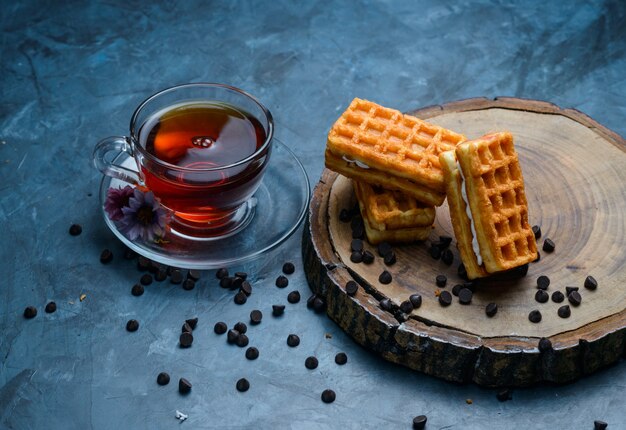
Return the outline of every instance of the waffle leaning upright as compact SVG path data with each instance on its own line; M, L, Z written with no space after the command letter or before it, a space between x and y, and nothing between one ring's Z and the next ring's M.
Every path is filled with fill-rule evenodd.
M392 190L399 190L430 206L440 206L445 199L445 186L444 177L439 158L439 153L453 149L467 139L462 135L372 102L355 98L347 109L333 125L328 135L325 157L326 167L347 177L383 187Z

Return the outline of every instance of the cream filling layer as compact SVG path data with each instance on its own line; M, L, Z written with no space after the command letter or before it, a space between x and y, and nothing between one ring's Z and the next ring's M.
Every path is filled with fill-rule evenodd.
M461 178L461 195L463 200L465 204L466 213L470 221L471 232L472 236L472 246L474 254L475 254L478 266L482 266L482 258L476 232L475 223L472 214L468 199L466 188L466 182L460 165L457 160L457 168L460 174Z
M357 160L355 160L351 159L344 155L342 158L343 158L343 160L349 163L353 163L357 165L359 167L364 169L368 169L371 168L367 165Z

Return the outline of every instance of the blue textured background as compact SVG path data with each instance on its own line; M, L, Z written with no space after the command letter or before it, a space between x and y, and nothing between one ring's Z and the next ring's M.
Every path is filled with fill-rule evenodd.
M290 306L281 320L270 318L271 303L286 303L287 291L272 286L283 262L292 259L298 267L290 282L306 298L309 292L300 263L300 231L283 246L255 263L231 269L250 271L255 291L244 307L232 304L232 293L218 288L213 272L205 272L197 288L190 293L168 283L152 284L141 298L130 296L130 288L140 276L133 263L122 259L123 248L102 222L97 199L100 174L90 165L91 150L99 138L127 132L129 117L140 101L159 89L185 82L209 81L233 84L258 96L275 115L277 137L291 147L304 163L314 185L323 167L323 151L327 129L355 95L403 110L477 96L513 96L545 100L581 110L624 137L626 131L626 3L622 1L490 1L460 2L422 1L215 2L115 1L6 1L0 9L1 46L0 93L0 429L176 428L175 409L190 415L183 428L409 428L413 415L428 414L428 428L462 429L505 428L591 429L594 418L606 420L612 428L626 428L624 401L626 366L623 362L573 384L514 390L512 402L499 403L493 390L451 384L388 363L357 346L327 318L308 311L304 302ZM258 361L246 361L243 351L211 333L215 321L245 321L253 307L265 311L263 324L249 329L251 343L262 351ZM197 315L200 319L193 347L185 351L176 346L182 319ZM186 398L176 393L176 381L183 375L195 385ZM115 251L114 262L104 268L97 259L104 246ZM336 403L323 405L318 396L325 387L337 391ZM174 380L166 388L155 385L157 372L168 371ZM235 391L235 381L246 376L253 386L245 395ZM134 316L143 324L136 334L127 333L123 325ZM33 304L40 310L34 321L22 318L23 307ZM302 344L293 350L284 344L290 332L301 335ZM321 366L312 372L304 368L304 358L316 354ZM83 235L71 238L66 231L74 221L83 225ZM349 363L341 368L332 360L336 352L347 351ZM60 310L49 316L42 311L47 300L56 300Z

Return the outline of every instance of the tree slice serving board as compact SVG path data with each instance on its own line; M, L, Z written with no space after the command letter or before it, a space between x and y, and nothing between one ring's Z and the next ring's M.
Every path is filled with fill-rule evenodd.
M303 252L308 281L312 290L325 300L328 315L359 343L389 360L451 381L476 383L487 386L523 386L542 381L562 383L574 380L617 361L626 354L626 141L582 113L544 102L509 98L467 100L416 110L413 115L461 133L472 139L491 131L508 130L513 133L525 181L530 223L541 227L542 237L537 241L541 259L529 265L527 276L483 280L476 285L471 305L461 305L455 296L450 307L441 307L436 296L435 278L439 273L448 276L446 290L463 281L456 272L460 262L454 239L450 247L454 254L454 263L449 266L429 255L427 247L441 235L454 236L446 203L437 210L436 221L429 239L424 242L394 247L398 262L387 268L379 256L372 265L351 263L350 258L351 224L339 221L340 210L352 208L356 201L350 180L326 169L313 194L307 226L304 231ZM564 319L557 316L557 309L569 301L540 303L535 300L536 280L542 274L552 280L547 292L564 291L566 286L579 287L583 304L571 306L571 317ZM424 298L421 307L406 315L399 311L399 304L416 292ZM354 279L360 286L355 296L347 296L344 284ZM588 290L582 285L589 274L598 281L597 291ZM394 276L389 285L380 284L377 277L385 269ZM492 319L485 315L485 306L491 302L498 304L498 312ZM556 243L553 254L542 251L543 240L549 237ZM552 350L539 352L538 343L543 336L552 342ZM528 315L535 308L543 314L541 323L530 323ZM380 309L381 298L389 298L394 305L390 312ZM376 248L366 243L365 247L377 255Z

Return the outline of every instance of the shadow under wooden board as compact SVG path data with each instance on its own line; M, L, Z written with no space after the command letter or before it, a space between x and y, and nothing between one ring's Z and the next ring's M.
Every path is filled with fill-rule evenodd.
M443 235L454 237L446 203L437 209L436 221L429 239L421 243L394 247L398 261L388 268L378 256L371 265L350 262L351 224L339 221L340 210L351 208L356 201L350 180L326 169L313 193L303 240L303 254L309 285L314 292L325 300L328 315L358 343L392 361L450 381L475 383L486 386L524 386L543 381L562 383L571 381L615 362L626 354L626 141L582 113L544 102L509 98L492 99L472 99L413 111L413 115L461 133L472 139L491 131L507 130L513 133L525 181L530 223L541 227L542 237L537 241L541 259L530 265L526 276L516 279L485 279L475 286L471 304L462 306L454 296L451 306L441 307L436 296L435 278L439 273L448 276L446 290L463 281L456 272L460 262L454 239L450 247L454 254L452 266L432 258L428 252L429 245ZM547 292L565 291L566 286L579 287L583 303L571 307L571 317L560 318L556 310L569 301L540 303L535 301L539 275L547 275L552 280ZM415 292L422 296L422 305L408 316L397 307ZM556 244L555 252L547 253L541 250L544 238L551 238ZM345 284L353 279L361 286L353 297L346 293ZM485 305L491 302L498 303L498 312L492 319L485 315ZM386 269L393 275L393 281L385 286L378 281L379 274ZM588 290L582 285L589 274L599 282L596 290ZM537 342L544 337L551 341L552 349L540 353ZM540 323L529 322L528 314L536 309L543 315ZM391 312L381 309L379 300L389 298L394 306ZM377 255L376 248L366 243L365 247Z

